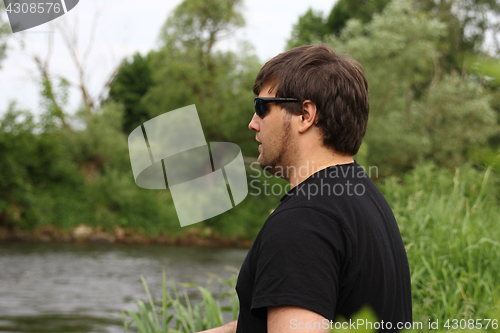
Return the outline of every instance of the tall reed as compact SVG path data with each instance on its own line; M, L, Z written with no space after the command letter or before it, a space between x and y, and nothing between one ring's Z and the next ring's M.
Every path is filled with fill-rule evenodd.
M215 299L213 294L206 288L190 283L180 283L179 286L187 288L194 288L198 290L201 296L201 301L195 304L190 299L186 290L180 291L173 279L169 279L171 286L171 291L169 292L167 286L167 277L164 271L162 286L162 297L161 304L156 304L152 297L145 279L141 276L147 297L147 302L140 300L136 300L137 306L137 310L127 310L122 313L126 333L131 329L140 333L192 333L223 325L224 323L223 316L224 312L230 314L233 320L237 319L239 308L238 300L234 289L236 282L236 275L232 275L228 280L224 280L215 275L211 274L211 280L216 280L224 290L220 297L228 300L228 306L221 306L219 301Z

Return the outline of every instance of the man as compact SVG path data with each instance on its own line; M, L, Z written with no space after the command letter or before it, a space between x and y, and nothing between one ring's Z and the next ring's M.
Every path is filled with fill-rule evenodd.
M398 227L388 203L359 165L352 158L358 151L366 130L369 108L367 81L359 64L323 45L310 45L292 49L273 58L260 70L254 85L256 112L248 127L255 131L260 153L258 161L262 168L289 181L291 189L265 223L253 244L241 268L236 288L240 302L239 320L206 332L214 333L237 332L328 332L335 320L341 317L349 318L366 305L372 308L378 318L372 325L381 331L396 330L412 320L410 276L407 258Z

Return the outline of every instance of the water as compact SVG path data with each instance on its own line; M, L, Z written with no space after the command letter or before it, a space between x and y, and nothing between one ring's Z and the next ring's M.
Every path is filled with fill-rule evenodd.
M133 300L147 298L139 276L144 276L155 299L161 299L162 271L166 270L176 282L194 282L205 286L209 278L208 273L213 273L225 279L233 273L224 267L239 268L248 250L240 249L225 249L132 245L88 244L47 244L3 243L0 247L0 332L24 332L28 333L49 332L101 332L112 333L124 331L121 311L127 309L137 309ZM195 299L199 297L194 289L190 297Z

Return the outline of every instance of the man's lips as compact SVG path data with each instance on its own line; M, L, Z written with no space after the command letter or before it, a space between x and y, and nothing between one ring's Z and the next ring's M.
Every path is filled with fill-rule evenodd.
M260 144L258 148L259 152L261 151L262 147L262 143L256 138L255 140Z

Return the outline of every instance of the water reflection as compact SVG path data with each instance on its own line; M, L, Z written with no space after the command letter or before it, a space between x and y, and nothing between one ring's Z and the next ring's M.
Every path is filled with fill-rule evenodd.
M247 251L243 249L222 249L129 245L89 244L43 244L8 243L0 245L0 332L123 332L120 310L135 309L134 299L145 299L146 296L140 278L141 274L146 279L154 298L161 298L162 270L166 270L176 282L193 282L204 285L208 279L208 273L214 273L226 279L232 274L223 267L228 266L239 268ZM196 300L197 296L194 292L191 296Z

